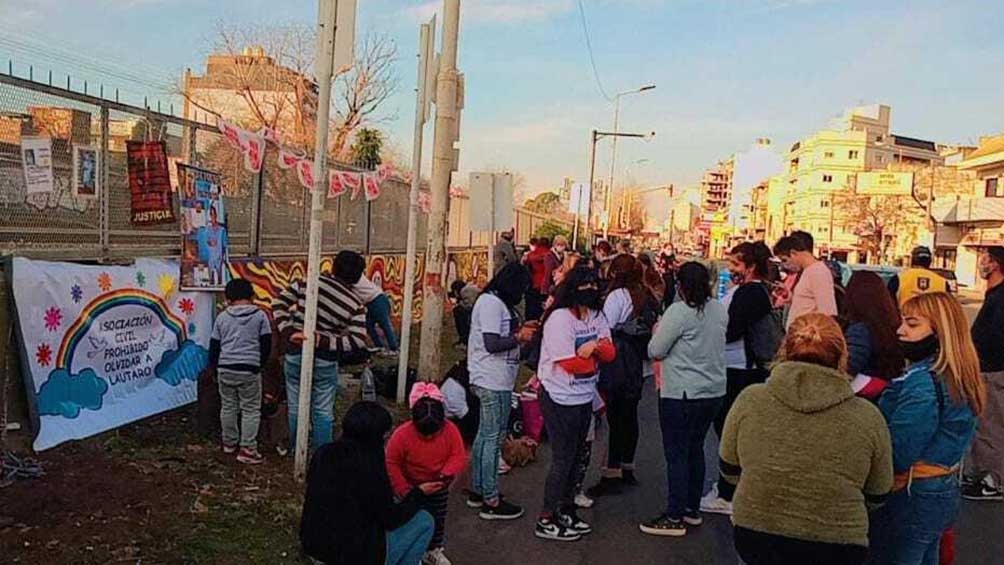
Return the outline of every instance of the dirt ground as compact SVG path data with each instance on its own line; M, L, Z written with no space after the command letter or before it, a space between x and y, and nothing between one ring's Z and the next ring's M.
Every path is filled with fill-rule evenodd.
M258 466L242 466L221 452L217 438L199 436L195 430L195 406L187 406L89 439L63 445L38 455L46 473L42 478L21 481L0 490L0 563L219 563L302 563L297 535L303 487L292 478L293 456L281 457L273 450L265 452L267 462ZM336 421L358 394L358 382L343 377L336 409ZM463 353L451 347L456 335L451 326L443 331L443 367L451 366ZM411 357L417 359L417 327Z

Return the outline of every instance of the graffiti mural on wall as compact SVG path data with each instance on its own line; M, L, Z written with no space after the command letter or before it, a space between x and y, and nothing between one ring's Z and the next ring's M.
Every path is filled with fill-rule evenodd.
M305 260L289 259L267 259L257 258L231 261L229 265L231 275L249 280L255 289L255 302L262 307L269 308L274 297L293 280L305 278L307 269ZM366 273L370 279L381 285L391 300L393 318L399 322L403 306L405 255L368 255ZM449 254L449 282L459 277L467 281L473 281L482 286L487 283L487 251L471 251ZM415 295L413 303L413 318L417 321L421 319L423 303L422 283L425 267L424 256L419 256L415 276ZM322 273L331 273L332 258L324 257L321 266Z

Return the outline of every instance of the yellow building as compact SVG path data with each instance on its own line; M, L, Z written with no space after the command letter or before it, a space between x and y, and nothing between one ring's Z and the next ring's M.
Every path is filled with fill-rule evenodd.
M773 179L774 213L781 212L780 231L777 222L777 217L772 215L767 222L770 226L768 241L780 232L786 233L800 229L812 233L817 243L817 253L852 262L862 262L868 259L859 253L858 226L853 225L834 205L839 194L853 192L858 172L887 169L892 164L942 164L943 160L933 142L890 134L890 106L872 105L849 109L824 129L793 144L787 155L785 202L779 207L776 200L780 192L777 179Z

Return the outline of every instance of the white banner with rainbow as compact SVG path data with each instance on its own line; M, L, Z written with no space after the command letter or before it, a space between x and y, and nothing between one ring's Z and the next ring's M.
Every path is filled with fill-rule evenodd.
M211 294L178 291L179 262L156 259L139 259L131 266L96 266L13 258L12 278L22 356L22 365L36 437L33 446L38 452L72 439L81 439L196 400L198 376L208 362L208 345L212 322L213 298Z

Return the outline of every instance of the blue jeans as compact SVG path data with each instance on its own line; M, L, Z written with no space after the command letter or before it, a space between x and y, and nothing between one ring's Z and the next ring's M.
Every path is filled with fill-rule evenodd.
M396 529L386 532L386 543L387 547L386 560L386 565L418 565L423 559L434 531L434 520L428 512L420 510L408 522Z
M334 407L339 379L337 362L315 358L311 397L311 417L312 431L310 439L310 448L315 449L332 441L334 413ZM298 419L301 361L301 355L286 355L284 359L284 371L286 386L291 450L295 446Z
M679 520L686 514L696 514L700 507L705 475L704 441L710 427L723 402L723 398L699 399L678 399L660 398L659 411L664 453L667 470L668 494L666 514L672 519Z
M380 295L369 303L367 307L366 323L368 333L375 346L382 348L385 346L384 342L376 328L379 327L386 339L386 348L392 351L397 351L399 347L398 340L395 330L391 321L391 303L389 298L385 293Z
M493 502L498 498L498 469L501 446L507 432L509 416L513 394L509 391L495 391L471 385L472 391L480 400L480 422L478 432L471 449L472 491L483 496L486 501Z
M939 559L940 539L944 531L954 523L960 507L960 490L958 476L952 475L938 478L915 480L909 487L893 493L884 505L870 516L870 546L872 555L871 562L886 565L938 565Z

